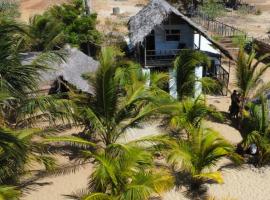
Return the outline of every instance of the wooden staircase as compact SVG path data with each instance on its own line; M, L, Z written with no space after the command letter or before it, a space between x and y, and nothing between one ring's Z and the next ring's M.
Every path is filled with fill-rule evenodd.
M233 36L223 36L218 42L225 48L236 58L237 58L239 51L239 47L235 47L237 46L233 44Z

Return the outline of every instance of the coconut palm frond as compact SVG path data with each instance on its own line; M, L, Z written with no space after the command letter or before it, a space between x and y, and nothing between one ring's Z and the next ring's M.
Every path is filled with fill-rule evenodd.
M116 198L114 198L107 194L103 193L91 193L91 194L83 196L80 200L116 200Z
M207 56L203 53L199 51L189 50L184 50L186 51L181 51L181 52L174 62L174 67L176 75L176 86L178 95L178 99L181 100L185 97L193 97L194 93L195 81L196 83L195 68L198 66L207 65L205 66L210 66L210 62Z
M206 172L205 170L210 168L216 165L217 161L224 157L229 157L233 155L234 151L234 147L219 135L218 132L200 127L198 128L192 128L187 130L189 135L187 140L181 139L177 139L177 145L171 146L171 149L169 149L168 160L176 169L181 170L188 172L195 178L201 175L210 178L214 179L217 178L216 181L220 182L219 177L211 176L216 174L212 172Z
M0 199L3 200L19 200L20 195L21 197L21 192L14 187L10 186L2 185L0 185Z
M87 140L83 139L79 137L71 136L62 136L60 137L48 137L42 141L44 141L44 143L56 143L69 144L75 146L86 147L84 148L90 147L94 147L97 145L95 144L94 143Z
M220 184L224 183L221 172L218 171L216 172L202 173L198 175L195 175L194 177L199 179L210 180L214 181Z

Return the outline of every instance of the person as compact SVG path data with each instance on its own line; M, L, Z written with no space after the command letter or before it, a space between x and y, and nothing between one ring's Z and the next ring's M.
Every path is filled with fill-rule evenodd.
M235 117L238 118L239 116L240 109L241 97L241 93L237 93L236 100L235 113Z
M238 105L238 94L236 90L234 90L231 96L231 104L229 110L230 114L229 112L231 118L235 116L236 116Z

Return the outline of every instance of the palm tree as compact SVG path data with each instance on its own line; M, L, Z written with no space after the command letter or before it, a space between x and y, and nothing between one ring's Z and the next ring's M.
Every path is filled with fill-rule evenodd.
M0 71L1 81L0 85L1 95L7 94L10 98L1 101L1 115L5 120L0 121L4 123L9 123L9 125L13 125L17 122L18 112L16 112L23 104L25 107L26 100L34 98L34 95L30 96L29 94L37 91L39 86L40 78L41 73L49 69L49 65L55 62L63 62L64 56L61 52L57 51L53 51L42 53L35 59L31 62L27 63L22 63L22 58L19 51L20 42L20 38L26 35L24 28L19 24L10 21L0 20Z
M76 199L90 200L99 199L136 200L138 199L145 200L152 196L160 196L162 192L166 191L172 187L173 183L173 179L167 169L163 168L158 169L153 166L153 156L142 148L138 146L130 145L110 144L104 152L97 154L90 153L90 157L95 157L95 166L94 171L91 175L89 180L89 190L88 194L84 194L79 197L75 195L73 197ZM87 156L87 152L83 153Z
M259 66L259 64L267 58L270 56L267 54L256 59L256 54L255 50L252 50L250 54L246 55L243 48L241 48L239 52L237 61L236 70L236 85L240 91L242 97L241 102L241 113L248 100L252 99L258 93L265 91L269 88L270 82L262 83L262 78L268 68L269 68L270 64L267 64Z
M222 184L223 180L220 171L210 171L211 167L215 166L220 159L224 157L230 157L239 158L234 152L234 147L219 135L219 133L211 129L205 128L201 126L196 128L190 127L186 130L188 135L189 135L188 139L178 138L170 138L168 145L168 162L171 163L176 171L182 171L186 172L190 174L194 181L194 186L198 186L206 180L212 180Z
M222 121L223 117L221 113L219 112L214 108L206 105L206 101L204 96L198 96L196 99L188 98L184 100L175 104L175 109L167 110L166 113L169 116L165 118L165 121L169 127L178 131L184 129L189 126L199 127L201 125L202 121L210 117Z
M196 67L201 66L210 66L210 62L209 59L206 54L203 53L199 51L189 50L188 51L187 49L180 52L179 56L175 59L174 63L174 67L176 79L176 87L178 98L179 100L183 100L184 97L194 97L195 91L195 85L196 81L201 83L203 88L206 89L216 88L217 86L217 82L212 79L205 77L207 78L198 79L195 74L195 71Z
M47 66L41 65L40 60L34 61L29 64L22 64L20 55L18 50L19 42L17 38L18 35L23 35L24 31L22 27L16 23L1 21L0 24L0 64L1 86L5 86L12 94L18 93L24 95L30 91L35 91L39 82L40 73L47 69Z
M66 38L62 29L63 25L62 26L61 22L55 20L49 13L46 13L42 15L36 15L29 19L29 25L27 31L30 36L31 37L28 36L24 37L25 41L24 42L27 49L27 45L30 45L29 49L32 51L46 51L58 49L62 48L65 42Z
M167 106L161 106L166 101L170 101L169 95L164 91L160 89L153 82L153 87L146 86L144 75L142 74L141 69L135 67L134 65L122 67L116 61L117 56L113 48L107 48L102 50L100 58L100 67L94 75L87 75L85 77L89 82L93 89L93 94L70 92L70 101L73 106L73 111L71 114L77 124L84 127L84 133L90 137L94 135L101 140L104 146L105 146L115 143L125 132L128 128L138 126L140 122L158 113L159 109L163 109ZM59 141L59 138L54 138L58 141ZM155 97L159 95L159 99ZM160 80L158 77L156 80Z
M270 130L268 105L268 101L266 99L262 94L259 99L260 99L260 103L261 104L257 105L254 103L249 103L248 107L249 107L248 113L245 114L244 117L243 121L246 125L243 130L243 139L242 144L245 149L249 148L251 144L255 144L257 147L257 153L254 155L256 159L255 162L256 165L261 166L269 163L270 161Z
M1 78L0 91L0 150L0 184L5 185L13 184L17 185L19 182L19 177L28 171L27 167L33 161L44 164L47 169L52 169L54 166L54 161L48 154L46 146L41 143L32 139L37 135L43 132L42 130L31 129L24 124L19 127L16 127L17 120L20 113L18 108L25 107L32 108L34 95L30 96L28 93L36 90L41 72L47 69L47 67L41 64L41 60L50 55L43 55L33 62L33 64L22 65L18 47L19 41L18 37L25 34L24 29L19 25L13 22L0 19L0 74ZM3 186L0 195L3 198L14 198L11 196L9 197L8 189L12 189L7 186ZM47 102L43 102L38 99L35 100L42 109ZM25 108L24 111L28 111Z
M0 146L0 165L1 163L0 172L0 184L16 184L20 181L18 179L20 175L22 175L27 172L27 168L33 161L44 165L47 170L52 170L55 166L55 161L49 155L47 150L46 145L42 144L42 142L34 141L33 138L38 135L43 134L43 130L33 129L29 129L13 130L5 128L0 128L0 135L1 139Z

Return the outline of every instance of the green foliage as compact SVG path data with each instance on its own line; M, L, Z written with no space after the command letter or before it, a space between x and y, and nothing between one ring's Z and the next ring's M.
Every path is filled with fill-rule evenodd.
M242 15L247 15L253 12L254 11L250 9L249 5L240 5L242 6L238 7L237 12Z
M263 76L268 68L269 68L270 64L260 65L260 63L270 56L267 54L258 58L256 58L256 54L254 50L252 50L250 54L248 55L247 56L243 48L241 48L237 59L236 74L236 85L239 89L242 96L242 109L248 100L254 98L257 94L261 94L264 90L265 91L269 89L270 82L262 83L262 80L261 82Z
M199 7L199 9L211 19L216 19L216 18L221 16L224 15L225 11L225 9L223 5L219 3L214 0L210 0L208 1Z
M217 111L213 108L206 105L206 103L205 99L201 96L200 96L195 99L187 99L183 100L179 103L178 104L178 109L173 109L171 114L170 112L169 122L169 126L174 129L177 130L181 130L191 125L195 127L199 127L202 121L207 118L212 117L218 120L222 121L223 117L221 113Z
M112 48L106 48L101 50L100 60L100 66L96 73L84 76L93 89L93 95L77 93L73 91L69 93L70 97L70 105L72 105L72 112L70 112L71 117L79 125L84 126L85 132L87 134L91 137L95 136L101 139L105 146L116 142L125 132L128 128L139 126L140 122L158 113L159 109L163 109L160 106L162 97L165 99L170 99L168 94L159 88L154 82L165 78L156 76L152 83L152 87L147 87L145 82L146 80L140 67L131 63L122 64L117 61L119 58L119 53ZM160 98L155 98L156 94L160 96Z
M0 18L13 19L17 17L19 17L20 13L19 15L18 6L19 8L18 1L16 0L1 0L0 3Z
M222 36L218 35L213 35L212 37L215 41L219 42L222 38Z
M159 195L163 192L172 188L173 183L173 179L167 169L156 169L153 165L152 155L141 147L130 145L125 145L113 144L108 147L104 153L93 155L96 161L95 165L95 169L91 176L90 175L89 189L91 193L87 195L83 195L81 199L88 200L99 199L132 200L138 200L136 199L146 200L153 195Z
M0 185L0 200L19 200L19 198L21 195L21 194L18 190L13 187L4 185Z
M263 12L259 9L256 9L255 14L256 15L261 15L262 13Z
M199 51L189 50L183 50L175 60L174 63L174 67L176 78L176 85L178 97L179 100L181 100L185 97L192 97L194 96L195 88L195 83L202 80L198 80L195 75L195 68L199 66L204 66L204 65L208 67L210 64L209 57L208 59L207 55Z
M65 41L65 36L63 30L63 25L58 21L54 19L49 15L48 14L45 14L41 15L36 15L29 19L29 27L28 32L30 36L31 37L25 37L25 46L26 50L28 49L32 51L38 51L49 50L58 49L62 47L64 45Z
M48 171L55 167L55 162L48 154L46 145L40 143L41 140L35 142L32 138L36 135L43 134L42 130L31 129L29 124L25 122L28 121L27 116L27 109L22 110L24 114L20 113L21 108L30 108L34 107L32 103L35 95L30 96L28 93L36 90L39 81L40 73L48 69L42 64L49 63L46 59L50 57L51 59L54 57L49 56L50 53L43 54L31 63L26 64L22 64L19 52L19 45L21 36L25 36L25 30L19 25L11 20L1 19L0 22L0 73L1 77L0 92L0 162L0 184L2 185L0 188L0 198L5 199L17 199L18 192L14 188L6 186L2 186L8 184L17 185L20 179L20 176L25 174L28 170L27 168L31 162L42 163ZM47 104L36 99L36 101L41 107ZM19 122L17 121L25 121L18 126L17 126ZM19 117L23 115L27 117L22 119ZM39 112L39 116L45 113ZM37 118L31 120L37 120Z
M258 149L258 153L254 156L256 157L255 162L256 165L261 166L269 163L270 161L270 124L269 117L268 102L265 97L262 95L260 97L260 103L261 104L257 105L253 103L249 103L248 109L248 113L243 120L244 123L247 124L247 127L244 127L243 139L242 144L245 149L246 149L252 144L256 144L256 145Z
M41 15L36 15L30 19L29 23L28 32L31 38L25 38L24 45L25 50L39 51L48 50L53 50L62 48L67 43L73 46L81 47L84 43L91 43L99 45L101 41L101 34L96 30L97 16L96 14L86 15L84 7L84 0L74 0L68 4L56 5L50 8L45 12Z
M187 139L179 138L170 138L168 144L168 162L172 164L176 171L185 171L191 174L192 177L197 181L212 180L220 183L224 182L220 173L221 172L213 172L209 170L211 167L215 166L220 159L224 157L232 157L239 158L234 152L234 147L221 137L218 132L214 131L214 130L201 127L196 128L192 127L186 129Z
M242 48L246 48L245 47L250 41L251 40L247 38L246 35L240 34L242 35L237 35L232 38L232 42L234 46Z
M89 16L85 15L84 4L82 0L75 0L70 4L64 4L60 6L55 6L48 11L54 20L59 20L60 23L62 23L62 28L66 36L67 42L71 44L80 46L83 43L89 42L92 43L98 43L101 41L101 37L100 33L96 30L96 24L97 16L96 14L92 14Z

